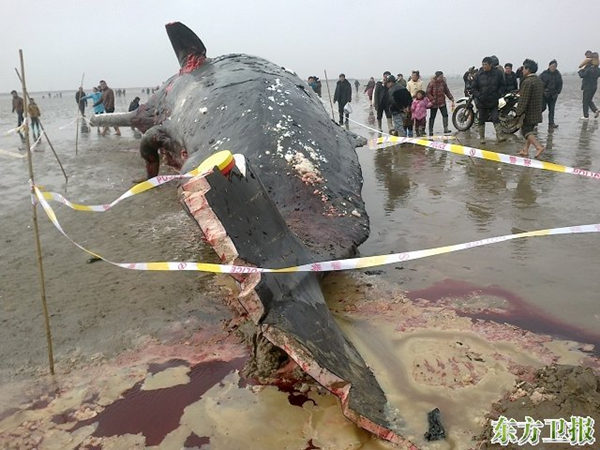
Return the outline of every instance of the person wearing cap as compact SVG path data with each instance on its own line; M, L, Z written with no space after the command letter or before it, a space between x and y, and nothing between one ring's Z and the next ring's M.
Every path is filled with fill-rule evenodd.
M539 142L536 137L536 127L538 123L542 122L542 114L544 90L544 84L536 75L538 67L536 62L530 59L526 59L523 63L523 72L524 78L520 88L520 96L517 108L516 115L519 119L521 123L521 132L525 140L525 144L523 148L519 153L520 156L528 157L529 152L529 148L532 144L536 150L535 158L538 158L545 149Z
M500 126L498 106L498 101L505 91L504 77L497 69L493 68L493 61L491 57L485 57L482 61L482 67L475 77L472 84L472 91L478 111L478 126L480 143L485 143L485 122L493 122L496 132L497 142L502 142L507 139L502 132Z
M548 119L549 123L548 128L551 130L559 127L554 121L555 113L555 107L558 95L561 93L563 85L562 77L560 73L557 69L557 62L554 58L549 64L548 69L542 72L539 77L544 85L543 107L543 111L548 107Z
M509 92L518 91L518 79L517 75L513 70L513 64L509 62L504 65L505 92Z
M451 133L448 127L448 113L446 105L446 96L452 103L452 109L454 106L454 99L447 85L442 71L437 71L427 87L426 93L432 105L430 111L429 132L429 136L433 136L433 131L435 119L438 109L442 115L444 133Z
M387 119L388 127L390 131L393 129L393 125L391 116L391 112L389 111L388 98L387 92L388 92L386 84L387 77L391 75L391 72L385 71L382 77L382 81L378 81L376 84L373 96L373 100L375 109L377 113L376 117L379 131L382 131L382 119L384 112Z
M400 84L398 84L396 78L392 75L387 77L386 83L388 90L388 100L394 128L390 134L398 136L406 136L404 128L404 122L407 116L412 100L410 94L406 88Z
M346 80L345 76L342 72L339 77L334 95L334 103L338 102L338 110L340 118L339 124L342 125L344 124L344 116L348 117L344 110L344 108L347 103L351 103L352 97L352 87L348 80Z

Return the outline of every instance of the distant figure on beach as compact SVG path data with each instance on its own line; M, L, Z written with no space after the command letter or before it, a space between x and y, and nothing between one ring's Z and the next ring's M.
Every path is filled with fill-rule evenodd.
M373 94L375 87L375 81L373 77L371 77L368 82L365 88L364 93L366 93L369 99L370 106L372 107Z
M505 93L513 92L518 90L518 78L516 74L513 70L513 64L509 62L504 65Z
M418 91L423 90L423 83L420 74L419 70L413 70L410 78L406 86L407 89L411 95L412 98L415 98Z
M482 61L482 68L476 75L472 85L472 91L478 111L478 127L480 143L485 144L485 122L492 122L496 132L497 142L502 142L507 139L502 132L500 125L498 106L498 101L505 91L505 87L503 75L496 69L493 68L493 61L491 57L485 57Z
M104 104L103 106L101 99L102 95L98 87L93 87L93 93L86 96L85 99L91 99L93 106L94 110L94 114L99 115L105 112ZM100 129L98 126L97 129L98 133L100 133Z
M374 90L373 99L374 107L377 113L376 118L379 131L382 131L382 119L384 112L387 119L388 127L389 131L393 130L393 125L390 110L389 112L388 96L387 94L388 90L386 84L387 77L391 75L390 71L383 72L382 81L377 82Z
M452 133L448 127L448 113L446 105L446 96L450 100L453 108L454 108L454 99L447 85L442 71L436 71L434 77L428 84L426 92L428 97L432 104L430 111L429 132L429 136L433 136L434 123L438 109L442 115L443 125L443 130L445 134Z
M115 96L113 90L107 86L106 80L101 80L99 84L101 92L102 93L100 102L104 105L105 113L113 113L115 109ZM115 134L120 137L121 134L119 128L115 126ZM106 135L109 131L109 127L105 127L102 132L102 135ZM96 106L96 104L93 105Z
M597 81L600 76L599 61L598 52L592 52L588 50L586 53L586 58L580 65L578 73L582 80L583 102L582 100L583 110L583 116L581 119L585 120L589 119L589 110L591 109L596 119L600 116L600 112L594 103L593 98L597 89Z
M403 74L399 73L396 78L396 83L401 86L406 88L407 87L407 83L406 79L403 78Z
M86 94L83 89L83 87L79 87L78 91L76 92L75 97L76 102L78 105L81 115L85 117L85 109L87 105L87 100L85 100Z
M352 90L349 81L345 78L345 74L340 74L337 82L333 101L338 103L338 110L340 118L339 122L340 126L344 124L344 116L349 117L344 111L345 103L351 103L352 97Z
M558 95L561 93L563 85L562 77L560 73L557 69L557 60L552 60L549 64L548 69L542 72L539 77L544 85L543 112L547 106L549 113L548 118L549 122L548 129L552 130L559 127L554 121L555 113L555 107Z
M414 127L417 137L425 136L427 109L431 107L431 102L426 95L425 91L419 89L416 93L411 105L411 111L412 117L414 121Z
M532 144L536 150L535 158L538 158L545 149L539 142L536 137L536 127L538 123L542 122L542 115L544 91L544 83L538 78L536 74L538 67L536 62L530 59L526 59L523 63L523 81L519 92L520 96L516 112L516 116L520 118L521 124L521 132L525 140L525 144L523 148L519 153L520 156L528 157L529 152L529 148Z
M355 86L356 92L358 95L358 92L360 84L358 80L355 80L354 84Z
M29 98L28 111L29 116L31 120L31 128L33 135L33 139L37 140L41 134L41 129L40 118L41 114L40 110L38 106L35 102L33 98Z
M23 100L17 93L14 89L12 92L11 90L12 100L12 112L17 114L17 127L20 127L22 125L24 118L23 119L24 107ZM19 129L19 135L22 141L25 140L24 136Z

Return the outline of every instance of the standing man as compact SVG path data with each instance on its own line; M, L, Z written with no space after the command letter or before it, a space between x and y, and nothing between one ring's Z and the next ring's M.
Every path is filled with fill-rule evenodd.
M23 100L17 93L14 89L12 92L11 90L12 100L12 112L17 114L17 127L20 127L22 125L24 118L23 119L24 105ZM20 130L18 132L22 142L25 140L24 135L23 135Z
M562 78L560 73L557 69L557 60L552 60L549 64L548 69L542 72L539 78L544 83L543 110L545 110L547 106L549 113L548 117L549 123L548 127L551 131L559 126L554 122L555 111L555 107L558 95L561 93L563 84Z
M348 80L347 81L343 73L339 75L339 79L336 85L336 89L334 95L334 103L337 102L340 119L339 124L342 125L344 124L344 107L347 103L351 103L352 95L352 91L351 86Z
M398 83L394 76L390 74L387 78L386 84L388 88L388 98L394 129L391 134L404 137L406 134L404 128L404 122L407 116L412 100L410 94L406 88Z
M433 136L434 121L437 114L438 108L442 116L444 133L447 134L451 133L448 127L448 114L446 104L446 96L452 102L452 108L454 108L454 99L447 85L442 71L436 71L435 75L428 85L426 93L432 105L430 111L429 132L429 136Z
M591 109L597 119L600 115L600 111L593 102L593 98L597 88L597 81L600 76L598 53L589 52L590 56L587 59L588 52L586 52L586 60L582 63L583 67L577 72L582 79L582 84L581 88L583 92L583 117L580 119L589 120L589 109Z
M520 97L517 108L516 114L520 119L522 123L521 128L521 132L525 140L525 145L518 155L528 157L529 152L529 148L532 144L536 150L535 158L538 158L545 149L539 142L536 137L535 132L536 125L542 121L542 114L544 91L544 84L535 74L538 68L537 63L530 59L526 59L523 63L523 79L520 90Z
M493 61L491 57L485 57L482 61L482 68L475 77L472 84L472 91L478 111L478 126L480 143L485 144L485 122L493 122L496 132L497 142L502 142L506 140L500 128L498 106L498 100L504 93L505 88L503 75L498 70L493 68Z
M87 99L83 99L86 95L82 87L79 87L79 88L75 95L76 102L78 105L81 115L85 117L85 109L87 105Z
M41 133L41 129L40 118L41 114L40 110L38 106L35 102L33 98L29 98L28 109L28 113L31 120L31 128L33 135L33 139L36 140L38 139Z
M355 86L356 92L358 95L358 92L360 84L358 80L355 80L354 84Z
M101 80L99 84L101 92L101 99L98 101L103 104L106 113L110 113L114 112L115 108L115 98L113 90L107 86L106 80ZM105 127L102 132L102 136L109 132L109 127ZM119 136L121 135L120 131L118 127L114 127L116 135ZM96 102L93 106L97 106Z
M388 101L387 88L386 83L387 77L391 75L391 72L385 71L383 74L382 81L378 81L376 84L373 96L374 105L377 112L376 117L379 131L382 131L382 120L384 111L387 119L388 127L390 131L394 128L393 127L391 116L389 109Z
M513 92L518 90L518 79L517 75L513 70L513 63L507 63L504 66L505 93Z

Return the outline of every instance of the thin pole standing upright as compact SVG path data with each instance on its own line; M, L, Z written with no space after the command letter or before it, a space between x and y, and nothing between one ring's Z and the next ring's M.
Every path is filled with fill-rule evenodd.
M68 177L60 160L47 134L43 125L42 121L40 120L40 124L43 134L45 137L58 163L65 178L65 182L68 183ZM23 80L19 72L15 67L15 71L22 84ZM29 96L27 93L27 98L29 101Z
M326 81L326 85L330 102L332 114L332 118L335 122L335 116L333 106L333 102L331 96L327 74L326 70L324 70L325 77Z
M47 342L50 373L54 376L54 365L52 339L46 298L44 274L41 247L37 218L37 209L36 204L32 201L33 222L36 246L37 258L39 273L41 299L45 324L46 338ZM33 187L35 184L29 135L27 105L28 99L25 78L23 52L21 48L19 52L21 68L21 81L22 85L25 119L25 134L28 164L31 187L31 195L34 195Z

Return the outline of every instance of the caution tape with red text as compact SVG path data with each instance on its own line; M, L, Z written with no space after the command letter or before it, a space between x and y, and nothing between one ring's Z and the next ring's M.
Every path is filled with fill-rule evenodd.
M309 263L303 265L280 268L264 268L196 262L160 262L122 263L114 262L94 252L87 249L70 238L62 228L55 213L46 200L44 194L38 187L34 186L34 194L50 220L61 233L75 245L82 250L113 265L126 269L150 271L197 271L219 273L258 273L313 272L324 272L367 268L372 267L404 262L447 253L523 238L556 235L591 233L600 232L600 223L587 225L539 230L488 238L465 243L414 251L383 255Z
M369 140L369 144L371 148L384 148L390 146L408 143L434 149L486 160L498 162L516 166L527 167L582 176L595 179L600 179L600 173L585 169L581 169L539 160L510 155L451 143L435 141L422 138L413 138L387 135L378 138ZM379 133L379 131L372 128L359 122L349 119L351 121L356 124Z

